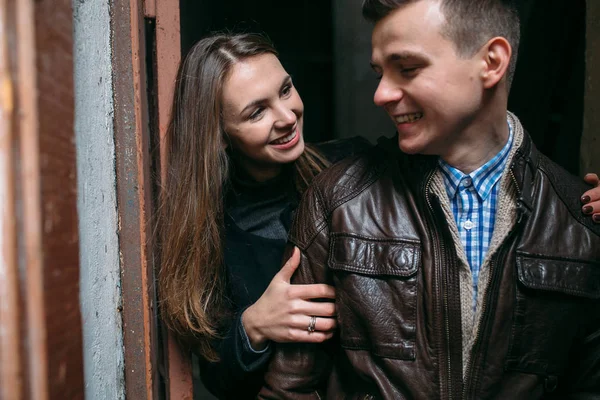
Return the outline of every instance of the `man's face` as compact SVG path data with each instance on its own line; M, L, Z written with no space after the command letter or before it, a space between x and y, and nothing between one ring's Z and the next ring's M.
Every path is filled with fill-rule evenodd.
M431 154L444 156L453 146L469 137L467 132L478 116L484 93L480 77L484 62L477 54L471 58L460 57L456 52L453 42L440 33L445 20L436 0L420 0L397 9L375 24L372 36L372 66L381 79L374 96L374 103L384 108L396 126L399 134L399 147L403 152L411 154Z

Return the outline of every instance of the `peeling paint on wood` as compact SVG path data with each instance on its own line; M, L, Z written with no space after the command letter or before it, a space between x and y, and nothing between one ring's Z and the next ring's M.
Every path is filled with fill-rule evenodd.
M32 398L36 399L83 399L83 372L81 318L79 308L79 262L74 135L72 10L70 0L1 0L0 5L3 32L0 36L3 58L10 61L10 79L15 90L2 95L12 97L10 107L4 98L2 104L3 111L10 111L10 135L4 135L0 152L5 174L0 190L6 193L13 211L10 216L4 214L3 221L11 221L10 236L2 241L7 244L9 240L13 250L0 268L7 277L2 286L2 304L6 299L12 303L14 315L8 318L0 312L0 332L9 332L13 339L0 335L3 361L0 371L2 383L1 397L8 399ZM10 362L13 369L9 371L4 362L4 356L17 357ZM12 351L5 353L3 345L12 340ZM3 234L8 231L3 223Z

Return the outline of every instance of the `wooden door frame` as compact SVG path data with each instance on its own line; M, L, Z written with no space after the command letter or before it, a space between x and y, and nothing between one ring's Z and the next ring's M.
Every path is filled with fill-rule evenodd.
M120 251L125 382L125 394L127 399L155 400L159 391L156 364L157 347L153 275L149 256L151 235L150 212L152 207L149 146L148 114L146 88L144 23L141 0L115 0L112 5L112 51L114 102L114 126L116 163L119 247Z
M78 238L76 162L74 136L74 103L72 13L70 0L0 0L0 77L2 84L0 99L0 201L2 205L0 240L3 254L0 265L0 399L84 399L82 332L79 298L79 242Z
M180 59L179 0L115 0L112 6L112 30L115 119L115 135L118 209L119 217L119 243L121 255L125 376L126 398L151 400L163 398L162 381L167 399L192 399L193 392L190 357L160 325L157 316L157 298L152 240L155 202L158 178L165 179L160 166L164 165L165 153L162 143L168 123L173 88Z

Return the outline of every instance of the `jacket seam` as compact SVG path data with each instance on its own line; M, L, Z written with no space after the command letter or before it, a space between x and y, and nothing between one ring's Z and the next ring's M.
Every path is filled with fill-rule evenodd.
M319 235L327 226L326 208L322 199L322 195L319 188L315 187L314 190L315 195L315 199L318 204L318 208L324 210L320 214L314 231L310 230L303 224L301 229L303 235L301 236L308 238L305 243L297 243L299 242L295 236L298 235L290 235L289 241L294 244L303 250L307 250L314 242Z
M331 236L336 237L348 237L367 240L369 241L381 243L403 243L420 246L421 244L420 240L416 240L401 238L378 238L367 236L356 234L341 232L343 233L332 233Z
M530 288L535 289L544 289L549 291L560 292L572 295L576 295L587 298L596 299L600 298L599 294L593 294L598 292L597 290L595 291L590 290L586 291L574 289L558 283L552 285L540 283L536 283L526 277L521 273L521 269L524 268L520 260L517 260L517 264L519 268L518 275L520 280L522 284Z
M591 342L597 338L600 337L600 330L593 332L589 335L583 338L582 343L585 344Z
M343 197L337 201L331 203L331 207L327 207L323 199L323 195L320 187L316 186L314 188L316 200L323 211L320 216L319 221L314 232L308 235L308 229L303 228L302 231L306 237L310 237L304 246L299 245L298 241L293 238L289 240L304 250L310 247L321 231L328 226L333 212L342 205L350 201L366 190L376 182L381 175L381 171L378 171L361 186Z
M589 293L570 289L559 285L552 285L554 286L540 284L528 283L528 287L535 289L545 289L549 291L559 291L566 294L573 295L579 295L576 297L583 297L591 299L599 299L600 297L596 296L591 296Z
M373 173L371 177L366 180L363 185L353 190L349 193L343 196L338 200L331 203L331 208L327 214L328 221L331 215L337 208L353 199L365 191L371 186L380 178L382 173L385 169L379 170Z
M588 231L594 234L595 236L600 237L600 233L597 232L585 225L581 220L579 216L575 214L575 213L564 200L563 197L558 189L545 168L542 162L538 162L538 166L537 167L538 171L544 175L546 180L549 182L552 187L554 193L559 200L565 207L568 211L571 216L578 224L582 226Z
M567 262L578 263L587 265L596 266L599 264L593 261L580 259L563 257L557 256L553 256L537 253L532 253L521 251L517 251L516 256L518 257L522 257L538 259L556 261L563 261Z

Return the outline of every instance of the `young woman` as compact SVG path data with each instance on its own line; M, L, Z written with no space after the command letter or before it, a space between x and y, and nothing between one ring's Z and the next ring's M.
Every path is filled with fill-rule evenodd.
M369 146L363 139L330 142L317 147L305 145L303 138L303 103L271 44L260 35L216 35L202 40L193 47L181 64L176 83L172 117L167 135L168 162L166 186L162 192L159 227L161 259L159 282L162 317L168 326L189 342L202 360L202 377L206 386L220 398L254 398L262 383L262 376L272 348L271 342L321 342L331 337L335 328L335 309L332 302L312 302L311 299L334 299L333 288L323 285L294 286L288 283L298 263L297 253L280 272L281 261L292 216L300 194L312 178L332 162Z
M281 65L271 44L260 35L216 35L202 40L193 47L181 64L176 83L172 115L165 143L168 153L166 186L162 192L159 219L161 266L159 272L159 289L162 317L169 327L189 343L201 359L201 375L206 387L220 398L254 398L262 383L262 377L272 349L272 342L321 342L330 338L336 328L335 309L333 302L312 300L334 298L334 288L324 285L290 285L290 279L299 261L298 250L281 270L280 265L292 215L300 195L313 178L332 162L368 147L366 140L358 139L331 142L316 146L305 145L303 138L303 104L289 76ZM600 199L600 187L585 193L588 201ZM600 201L586 205L600 214Z

